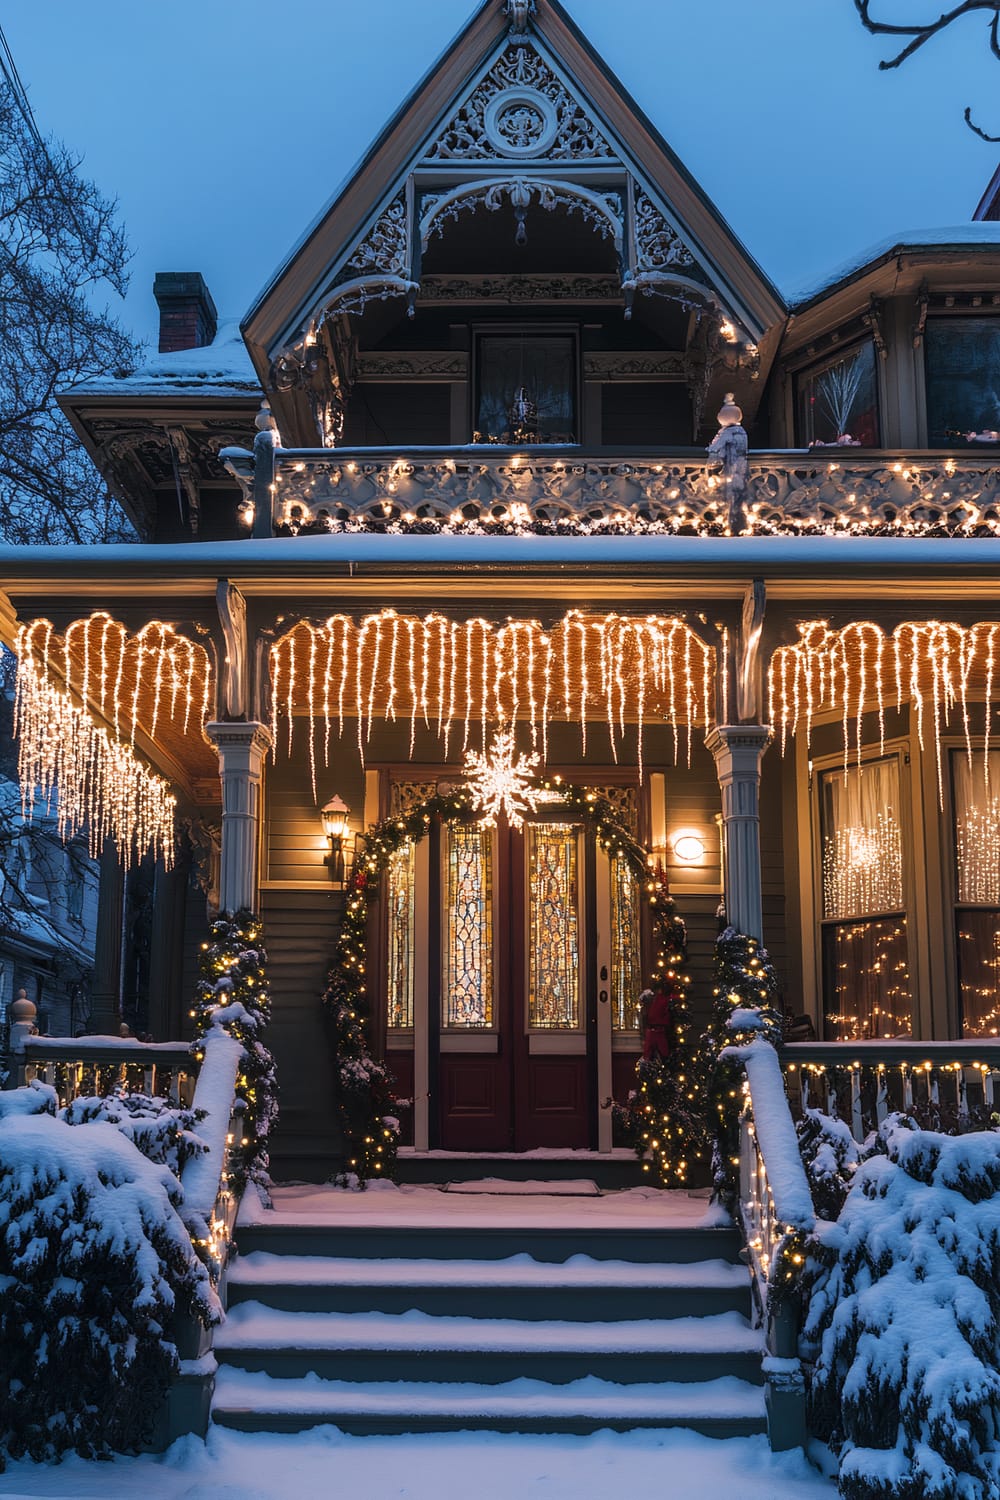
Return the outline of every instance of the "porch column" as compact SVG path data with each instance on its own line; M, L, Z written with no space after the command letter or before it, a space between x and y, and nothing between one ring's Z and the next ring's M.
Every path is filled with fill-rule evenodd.
M219 753L222 790L221 856L219 878L219 911L234 913L242 909L256 910L258 906L258 858L264 757L272 744L271 732L263 723L251 722L216 722L205 725L206 732L215 744Z
M761 759L771 739L771 730L766 725L715 726L706 737L706 745L714 757L722 795L726 913L729 924L746 935L763 941L759 806L760 771Z
M95 945L94 974L92 987L90 1029L96 1035L117 1035L121 1017L121 982L123 922L124 873L116 845L112 839L106 838L99 863L99 885Z

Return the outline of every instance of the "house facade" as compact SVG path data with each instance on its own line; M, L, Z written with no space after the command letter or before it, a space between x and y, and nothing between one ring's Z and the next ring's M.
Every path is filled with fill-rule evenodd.
M710 1003L717 916L765 942L784 985L785 1007L827 1041L985 1039L1000 1030L1000 234L989 220L884 244L790 306L558 4L487 1L393 119L236 329L220 330L200 276L158 277L162 352L137 374L65 392L63 408L140 531L138 546L9 550L0 556L0 629L21 660L22 774L60 782L72 827L88 827L108 880L143 857L156 863L150 1011L166 1034L184 1024L202 918L178 849L208 850L214 905L262 912L271 964L273 1043L284 1092L277 1170L326 1178L337 1155L331 1060L321 998L334 943L360 887L373 837L393 845L362 947L371 1044L412 1104L403 1126L416 1148L470 1152L613 1148L611 1099L625 1096L640 1047L638 996L653 959L643 884L615 850L615 837L637 839L687 924L695 1010ZM438 804L462 788L499 807L495 820L449 821ZM116 951L98 933L99 982L111 993ZM578 791L611 806L601 828L580 812ZM425 807L424 827L403 840L393 830Z

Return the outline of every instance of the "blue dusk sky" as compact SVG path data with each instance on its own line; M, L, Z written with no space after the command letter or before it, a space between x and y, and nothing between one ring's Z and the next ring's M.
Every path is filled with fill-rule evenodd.
M134 251L130 295L116 310L139 338L155 339L156 312L150 288L155 271L202 270L223 317L240 317L374 136L477 7L469 0L235 0L87 0L6 0L4 28L41 131L61 138L85 158L85 171L119 202ZM967 103L986 128L1000 134L1000 64L988 57L985 18L968 17L894 73L877 71L889 42L864 33L851 0L565 0L567 9L782 291L807 285L872 243L901 230L967 223L996 166L999 148L976 139L961 119ZM896 20L941 9L918 0L881 0L877 15Z

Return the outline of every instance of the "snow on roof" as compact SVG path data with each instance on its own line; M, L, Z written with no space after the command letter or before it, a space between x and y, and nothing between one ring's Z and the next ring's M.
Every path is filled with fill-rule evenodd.
M839 265L820 279L795 287L784 287L784 294L793 311L894 253L918 249L944 249L978 247L1000 249L1000 222L970 222L951 227L901 231L874 244Z
M179 395L191 393L231 396L258 395L261 391L260 382L243 341L237 320L229 320L220 324L216 337L210 345L151 356L139 369L129 375L96 377L82 382L63 394L86 395Z

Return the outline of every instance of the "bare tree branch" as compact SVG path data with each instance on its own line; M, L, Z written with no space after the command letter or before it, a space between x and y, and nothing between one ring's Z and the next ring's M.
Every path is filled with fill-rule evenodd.
M99 375L129 371L136 366L140 350L99 300L102 286L121 296L127 287L130 254L116 205L80 173L80 159L53 141L42 142L32 133L9 85L0 78L0 540L11 542L78 542L129 538L132 530L55 403L55 392Z
M934 37L938 35L962 17L976 13L990 14L989 31L989 50L1000 61L1000 0L962 0L951 9L942 13L937 19L924 22L892 23L873 19L870 13L872 0L854 0L856 9L863 25L870 34L911 38L893 57L880 61L879 68L884 71L897 68ZM1000 142L1000 136L989 134L973 121L971 107L966 107L964 117L969 128L987 142Z

